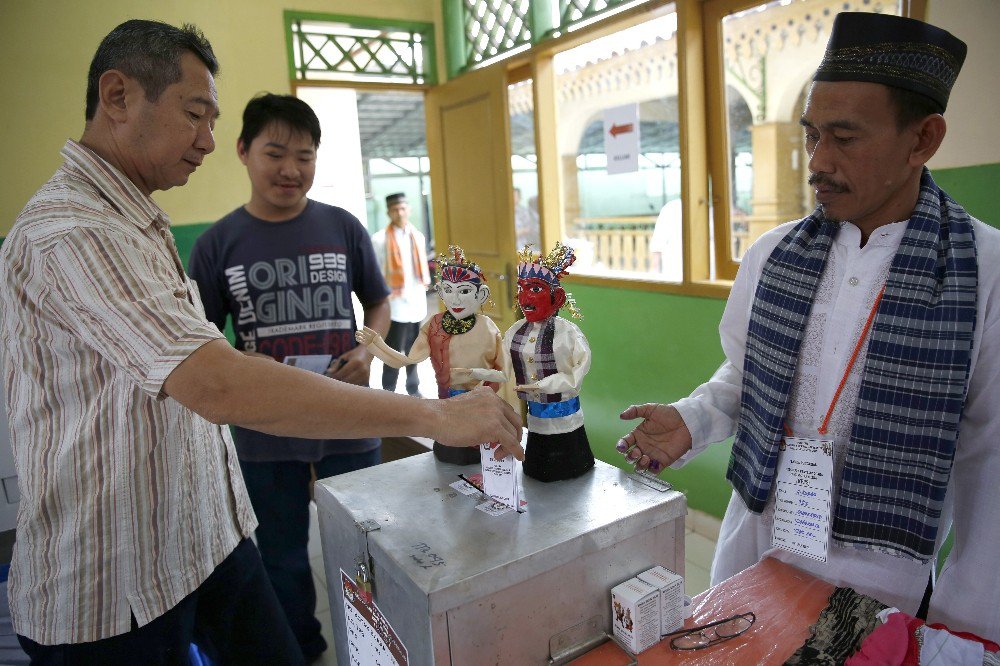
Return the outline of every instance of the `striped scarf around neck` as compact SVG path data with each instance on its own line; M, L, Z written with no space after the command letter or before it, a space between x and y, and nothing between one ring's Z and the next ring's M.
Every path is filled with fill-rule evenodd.
M977 308L978 266L972 221L966 211L935 185L927 168L923 169L918 201L889 270L884 295L872 325L860 391L832 522L831 537L839 543L927 561L933 556L966 396ZM838 224L824 219L818 211L800 221L777 245L765 264L755 293L748 329L739 422L726 477L752 512L762 513L772 489L785 418L805 326Z

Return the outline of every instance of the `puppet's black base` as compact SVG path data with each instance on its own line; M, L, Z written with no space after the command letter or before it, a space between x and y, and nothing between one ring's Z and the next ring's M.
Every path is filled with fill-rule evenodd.
M438 461L452 464L463 465L479 464L481 461L480 446L462 447L454 447L441 444L435 441L433 445L433 452L435 457Z
M524 474L534 479L545 482L563 480L579 477L595 465L595 460L583 425L569 433L545 435L529 431L523 467Z

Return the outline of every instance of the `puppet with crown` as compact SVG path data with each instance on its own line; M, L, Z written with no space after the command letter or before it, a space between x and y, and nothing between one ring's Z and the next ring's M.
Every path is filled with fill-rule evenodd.
M478 312L489 299L490 291L481 267L466 259L463 249L457 246L449 246L449 255L439 255L437 290L446 307L446 311L432 316L421 327L416 340L406 355L388 346L380 335L367 327L356 333L356 339L384 363L396 368L420 362L430 357L437 381L439 398L447 398L470 390L482 382L472 376L472 369L487 369L498 370L503 367L503 350L500 330L490 318ZM435 442L434 453L440 461L458 464L480 463L479 447L448 447ZM504 381L505 376L499 371L489 385L496 390L496 381Z
M507 368L514 376L518 396L527 402L528 437L523 470L526 475L541 481L554 481L578 477L595 465L584 426L584 418L579 397L582 382L590 367L591 355L588 342L578 326L557 314L565 306L575 318L581 317L572 298L567 294L559 282L576 259L573 249L558 242L548 256L535 255L527 245L518 255L517 302L524 316L507 331L503 338ZM481 379L498 379L497 373L475 372Z

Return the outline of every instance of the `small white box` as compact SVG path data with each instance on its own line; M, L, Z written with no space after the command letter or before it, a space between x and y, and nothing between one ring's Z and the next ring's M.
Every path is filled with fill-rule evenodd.
M626 648L637 654L656 644L660 639L660 619L659 615L660 595L657 587L636 578L632 578L612 588L612 612L613 632Z
M684 621L684 582L683 577L661 566L656 566L637 575L639 579L652 585L659 590L660 629L660 635L667 634L682 628Z

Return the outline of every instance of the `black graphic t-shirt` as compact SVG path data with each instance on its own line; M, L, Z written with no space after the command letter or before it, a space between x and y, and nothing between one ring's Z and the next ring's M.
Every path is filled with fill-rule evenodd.
M285 222L267 222L251 216L242 206L223 218L201 235L193 247L189 263L189 274L198 284L207 317L223 331L228 317L232 321L237 349L262 353L282 362L286 356L328 354L335 358L356 345L354 334L356 326L351 296L354 292L363 305L381 301L389 294L374 254L370 239L361 221L343 209L310 200L301 215ZM313 462L334 453L358 453L378 447L378 439L340 440L313 440L277 437L234 426L236 447L241 460L256 462L290 460Z

